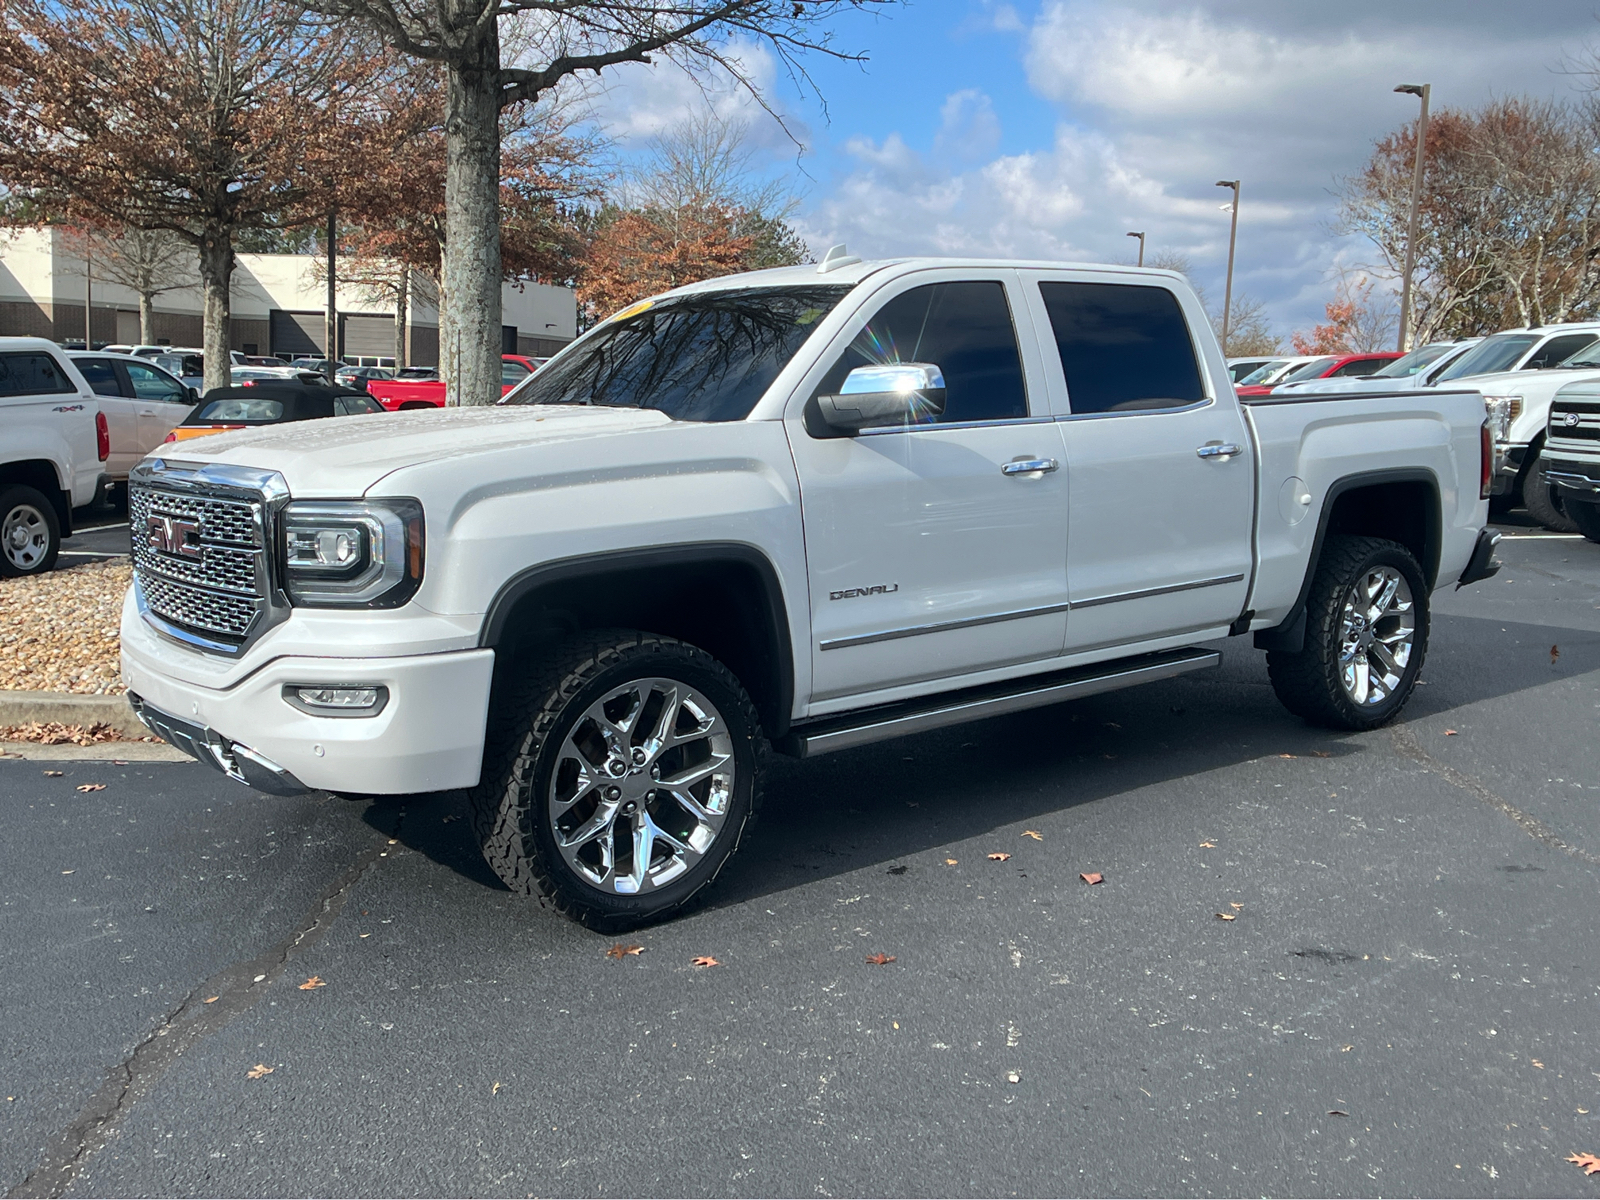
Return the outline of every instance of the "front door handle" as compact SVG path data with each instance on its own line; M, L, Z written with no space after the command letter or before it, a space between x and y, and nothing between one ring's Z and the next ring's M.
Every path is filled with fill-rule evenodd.
M1001 468L1002 474L1007 476L1030 475L1040 475L1057 470L1060 464L1053 458L1020 458L1004 464Z
M1209 443L1197 448L1196 452L1197 456L1203 459L1220 458L1226 459L1239 454L1241 450L1240 445L1229 443Z

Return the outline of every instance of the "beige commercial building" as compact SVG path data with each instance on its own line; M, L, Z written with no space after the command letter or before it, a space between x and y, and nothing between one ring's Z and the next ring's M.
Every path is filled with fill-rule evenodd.
M323 261L311 255L239 254L232 282L231 347L250 355L321 356L326 338L326 281ZM0 233L0 336L42 336L56 341L83 340L85 328L86 263L57 228L35 228ZM576 336L576 300L570 288L528 282L503 285L503 351L539 356L551 354ZM336 292L341 358L394 355L397 341L395 302L359 285L340 284ZM131 289L94 274L92 261L88 273L93 340L98 343L139 343L139 298ZM195 287L165 292L154 300L154 333L157 343L198 347L202 328L200 291ZM404 333L411 365L438 364L438 314L435 306L413 289Z

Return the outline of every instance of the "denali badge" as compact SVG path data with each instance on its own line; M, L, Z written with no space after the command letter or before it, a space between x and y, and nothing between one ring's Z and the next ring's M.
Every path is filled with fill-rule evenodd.
M1563 422L1566 427L1577 427L1580 423L1581 419L1579 413L1575 412L1568 412L1564 417Z
M148 546L161 552L198 560L203 556L199 543L200 529L197 522L152 514L147 520L146 536Z
M898 591L898 583L884 585L874 585L869 587L853 588L831 591L829 596L830 600L878 595L891 594Z

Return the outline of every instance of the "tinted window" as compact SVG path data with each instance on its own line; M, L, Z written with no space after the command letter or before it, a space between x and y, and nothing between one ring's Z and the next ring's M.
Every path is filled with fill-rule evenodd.
M1534 334L1503 334L1486 338L1442 371L1433 382L1438 383L1472 375L1493 373L1512 369L1517 361L1538 339Z
M342 396L334 398L334 412L336 416L379 413L385 411L377 401L366 397L349 397Z
M46 353L26 352L0 353L0 395L10 396L59 393L70 393L76 390L52 357Z
M519 362L502 360L502 385L507 386L514 385L531 373Z
M1252 386L1265 383L1271 378L1284 371L1289 364L1284 360L1273 360L1261 366L1237 382L1239 386Z
M122 396L121 386L113 363L106 359L96 359L76 358L74 364L96 394L106 396Z
M1412 376L1436 361L1452 348L1450 343L1436 343L1417 348L1404 356L1385 365L1373 373L1376 378L1404 378Z
M125 363L124 366L133 385L134 393L139 398L166 402L189 403L187 391L181 383L164 372L143 364Z
M273 422L283 418L284 404L278 400L230 398L207 403L192 419L190 423L225 422L245 421L254 422Z
M1015 419L1028 415L1026 392L1016 336L1003 284L997 281L967 281L924 285L886 301L825 376L817 394L835 394L851 369L909 361L938 365L946 383L946 407L938 423Z
M1343 365L1331 373L1329 377L1361 377L1370 375L1383 365L1383 360L1361 359Z
M1316 359L1301 365L1286 374L1275 382L1282 383L1296 382L1323 378L1336 359L1330 356Z
M726 421L743 419L819 322L849 289L845 284L798 287L723 290L675 297L631 310L599 327L532 376L508 401L520 404L585 404L656 409L676 420Z
M1175 296L1163 287L1094 283L1042 282L1040 287L1064 370L1071 409L1074 414L1176 407L1204 400L1204 390L1188 327Z
M1551 338L1533 354L1525 365L1525 369L1542 369L1554 366L1590 345L1596 340L1594 334L1575 334Z

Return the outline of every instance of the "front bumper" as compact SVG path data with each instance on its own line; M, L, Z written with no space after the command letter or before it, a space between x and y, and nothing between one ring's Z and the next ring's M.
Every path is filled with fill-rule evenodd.
M319 789L368 794L404 794L473 786L480 772L494 652L488 648L394 657L282 657L269 660L243 678L226 685L208 686L179 677L178 670L198 653L166 642L138 618L123 621L122 677L148 716L147 723L164 722L171 733L155 730L183 750L262 791ZM291 705L284 695L286 686L384 686L389 702L371 717L313 715Z
M1549 482L1561 489L1563 494L1591 501L1600 501L1600 463L1583 462L1560 459L1547 459L1545 473Z

